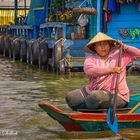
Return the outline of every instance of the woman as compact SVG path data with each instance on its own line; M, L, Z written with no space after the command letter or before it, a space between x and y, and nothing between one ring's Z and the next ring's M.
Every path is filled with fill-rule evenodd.
M126 81L126 68L127 64L136 60L140 59L140 50L136 48L123 44L121 41L117 41L108 36L103 33L99 32L84 48L84 52L91 53L92 55L86 58L84 64L84 71L87 76L89 80L89 81L88 85L84 88L80 89L77 89L68 93L66 97L66 100L68 104L73 110L84 109L96 109L103 108L101 109L112 107L113 105L113 95L115 92L115 88L117 73L121 74L120 75L118 88L117 103L117 108L121 108L126 107L129 101L129 90ZM116 65L118 64L119 50L120 47L123 47L123 52L121 60L121 68Z

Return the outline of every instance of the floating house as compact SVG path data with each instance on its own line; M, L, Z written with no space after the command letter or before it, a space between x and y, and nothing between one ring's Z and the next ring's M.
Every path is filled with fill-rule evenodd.
M7 26L2 24L0 27L1 38L0 43L0 52L4 55L9 57L14 60L18 59L24 61L28 63L37 65L41 68L45 68L50 69L54 71L60 72L73 71L81 71L83 68L83 63L85 58L88 54L83 51L83 48L92 37L98 32L103 32L115 39L122 40L124 43L140 48L140 2L137 0L86 0L39 0L37 1L31 0L29 10L22 23L18 22L16 12L14 16L14 25ZM129 72L136 71L140 69L139 67L140 63L138 61L128 65ZM18 2L19 1L15 0L14 6L15 10L18 9ZM8 39L9 44L13 46L8 49L6 39Z

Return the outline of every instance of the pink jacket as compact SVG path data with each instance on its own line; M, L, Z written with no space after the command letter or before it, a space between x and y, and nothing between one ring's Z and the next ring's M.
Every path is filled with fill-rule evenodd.
M84 63L84 71L88 77L89 81L88 85L86 86L86 90L89 94L94 90L105 90L110 91L113 93L115 93L116 74L110 74L110 67L114 67L117 66L118 62L119 49L115 51L110 53L110 54L107 60L106 61L102 60L99 56L95 55L96 56L91 56L87 57ZM124 45L124 50L121 64L122 70L120 74L119 84L118 93L119 96L126 101L129 102L129 90L126 81L126 65L132 61L140 59L140 50L136 48L130 46Z

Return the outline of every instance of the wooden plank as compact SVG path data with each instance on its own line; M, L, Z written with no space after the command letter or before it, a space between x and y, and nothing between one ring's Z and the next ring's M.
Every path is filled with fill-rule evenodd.
M32 31L33 27L34 26L28 25L22 25L24 26L17 25L13 25L15 26L9 26L9 29L31 29Z
M121 14L132 14L139 13L139 4L137 3L133 3L127 4L129 3L123 3L125 4L121 4L120 10L121 8L120 13Z
M70 66L73 68L78 67L83 67L83 62L70 62Z
M109 29L113 27L116 28L140 28L140 20L136 20L138 21L117 21L119 22L114 21L108 22L108 30L111 30Z
M41 28L54 27L62 27L66 25L64 24L68 25L72 25L70 23L56 22L46 22L48 23L41 24L40 27Z
M112 21L140 21L140 13L135 13L137 14L113 14L112 19Z
M96 113L100 113L107 112L107 109L79 109L76 111L85 112L89 112ZM124 112L122 113L127 112L130 110L131 110L131 108L118 108L116 109L117 113L120 112Z
M140 103L139 103L131 109L128 113L128 114L136 112L136 113L140 113L136 111L139 110L140 110Z
M84 62L85 58L72 57L71 56L70 62Z

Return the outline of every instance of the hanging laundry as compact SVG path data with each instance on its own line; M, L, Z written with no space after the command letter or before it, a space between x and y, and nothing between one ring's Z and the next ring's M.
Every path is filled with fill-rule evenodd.
M107 16L108 4L108 0L104 0L103 9L103 14L102 19L103 17L102 22L102 30L103 32L107 32Z
M117 5L116 0L104 0L103 9L105 11L115 12L116 10L116 3Z
M108 9L108 0L104 0L103 10L107 11Z
M121 3L119 4L128 3L138 3L140 1L138 0L117 0L115 1Z
M116 0L108 0L108 10L112 12L115 12L116 10Z
M107 24L106 17L106 13L107 12L103 11L103 14L102 18L103 16L102 23L102 32L105 32L103 33L107 32Z
M118 0L119 3L122 4L126 2L126 0Z
M126 0L127 3L138 3L140 1L138 0Z
M107 12L107 19L108 23L110 21L112 21L112 16L111 12Z
M139 12L140 10L140 0L138 1L139 3Z
M103 11L104 9L103 16L103 21L102 26L103 24L103 30L102 28L103 32L106 32L107 30L107 22L111 21L112 19L112 17L111 12L117 9L116 8L114 5L113 1L116 3L116 1L115 0L104 0Z
M131 3L133 1L131 0L127 0L127 3Z
M112 18L111 12L108 11L104 11L103 14L103 30L102 28L103 32L107 32L107 22L109 22L113 19Z

